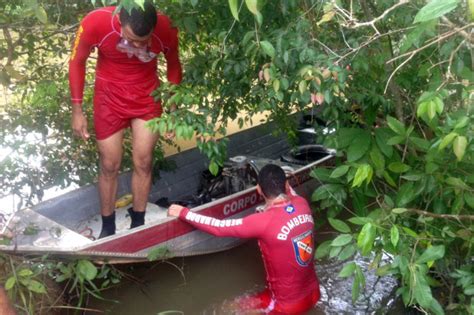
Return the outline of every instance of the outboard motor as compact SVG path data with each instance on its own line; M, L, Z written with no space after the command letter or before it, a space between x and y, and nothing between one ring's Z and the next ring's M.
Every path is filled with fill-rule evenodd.
M301 165L306 165L312 162L317 161L329 155L334 154L321 145L311 144L309 145L305 145L299 146L291 150L287 153L281 156L282 161L294 164Z

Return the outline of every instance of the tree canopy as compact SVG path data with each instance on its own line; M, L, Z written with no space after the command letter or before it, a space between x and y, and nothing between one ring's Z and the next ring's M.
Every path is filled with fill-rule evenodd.
M279 131L293 137L296 124L290 113L308 112L324 121L325 125L315 125L316 130L335 129L334 134L319 133L318 140L339 151L335 169L315 169L312 174L322 184L311 197L340 236L319 246L315 257L330 256L345 261L357 252L373 258L372 266L379 275L392 274L400 278L399 293L405 303L440 315L445 310L474 313L474 274L472 258L474 193L473 94L473 49L474 3L470 0L360 0L272 0L155 0L158 9L172 18L180 32L181 55L185 70L184 82L178 86L164 85L154 93L166 104L178 103L178 110L153 121L149 126L161 132L174 129L179 139L197 136L197 147L209 157L211 171L216 172L225 159L226 141L218 140L218 134L225 135L227 119L238 119L241 126L254 114L264 112L281 126ZM72 138L67 87L67 64L71 41L80 18L94 7L113 4L118 1L100 1L0 0L0 27L3 37L0 47L0 81L5 92L1 114L0 146L11 150L0 165L2 194L15 193L32 202L42 197L43 188L55 185L83 184L94 179L97 166L95 146ZM364 287L363 274L356 264L348 262L339 276L354 276L353 297L355 301ZM142 0L121 1L126 9L144 4ZM86 102L90 117L91 87L86 92ZM348 221L337 218L342 211L352 213ZM389 264L381 258L389 254Z

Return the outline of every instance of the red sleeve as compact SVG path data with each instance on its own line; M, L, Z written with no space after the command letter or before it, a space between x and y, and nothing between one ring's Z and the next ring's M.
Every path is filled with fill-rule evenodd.
M263 234L267 226L268 221L264 219L264 214L253 214L246 217L245 218L221 220L206 216L193 212L186 208L180 213L180 219L192 225L198 229L213 235L227 237L250 238L257 238Z
M72 103L78 105L82 104L83 93L85 78L86 66L86 62L93 48L97 42L97 39L94 31L94 27L91 23L91 16L86 16L79 27L73 44L71 56L69 64L69 82L71 98Z
M179 58L179 48L178 29L172 26L170 21L168 17L163 15L158 15L158 26L159 37L163 39L165 47L164 55L167 62L167 77L168 81L175 84L179 84L182 79L182 67Z

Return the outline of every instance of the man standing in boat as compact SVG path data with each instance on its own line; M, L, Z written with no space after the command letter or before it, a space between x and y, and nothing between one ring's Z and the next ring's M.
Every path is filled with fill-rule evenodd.
M158 14L150 1L145 1L143 10L136 7L129 12L122 8L119 14L115 14L116 7L104 7L91 12L81 21L73 46L69 66L69 78L72 106L72 128L75 135L85 140L90 138L86 118L82 110L86 62L92 50L97 47L98 55L95 77L94 100L94 125L100 160L99 187L102 221L102 228L99 238L115 234L115 203L120 165L122 160L124 132L126 128L131 127L133 157L132 191L133 197L133 207L128 210L131 217L131 228L144 224L146 206L151 185L152 153L159 137L159 133L152 133L145 125L147 121L161 115L162 109L160 102L156 102L150 94L159 86L160 81L157 75L157 55L163 53L167 63L167 80L174 84L180 84L182 77L182 70L178 53L178 31L167 16ZM173 136L171 133L164 136L169 138Z
M259 310L273 314L295 314L305 312L314 306L320 297L319 283L315 272L313 260L314 252L314 242L313 233L314 223L309 206L305 199L292 193L284 172L279 166L269 164L262 168L258 177L257 191L265 198L266 205L264 211L239 219L221 220L201 215L179 205L171 205L168 211L168 216L175 216L201 230L216 236L247 238L257 238L262 255L266 272L267 287L264 291L249 297L240 298L238 302L241 311Z

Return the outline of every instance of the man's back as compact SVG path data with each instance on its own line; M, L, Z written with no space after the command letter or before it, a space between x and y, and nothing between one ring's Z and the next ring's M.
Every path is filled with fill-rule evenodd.
M277 203L270 206L264 213L260 214L262 222L266 224L259 239L259 243L267 273L267 281L277 303L290 303L306 297L319 285L315 274L313 258L314 253L313 219L307 201L298 196L293 196L289 201Z
M202 230L217 236L228 236L244 238L254 238L258 239L263 258L267 276L268 288L278 304L283 305L289 305L306 298L317 290L319 299L319 284L315 273L313 259L314 246L313 231L314 224L309 206L304 198L297 196L292 196L284 199L279 199L267 208L265 212L253 214L242 219L226 220L220 220L203 216L185 209L180 214L180 218Z

